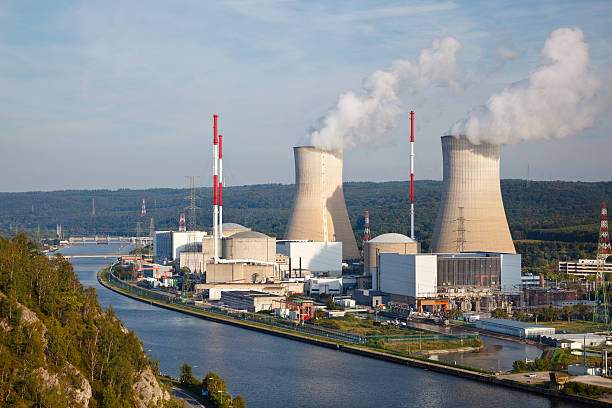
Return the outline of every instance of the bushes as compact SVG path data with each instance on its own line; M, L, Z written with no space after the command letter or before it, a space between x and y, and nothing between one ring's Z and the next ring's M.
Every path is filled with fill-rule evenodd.
M576 382L569 382L564 386L564 391L566 394L575 395L592 398L597 398L601 397L605 393L610 393L612 390L608 388L587 384Z

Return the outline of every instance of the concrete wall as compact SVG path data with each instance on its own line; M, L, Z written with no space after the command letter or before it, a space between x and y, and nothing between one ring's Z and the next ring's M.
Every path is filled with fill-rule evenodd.
M188 250L191 245L196 249L201 251L201 248L203 237L207 235L205 231L194 231L180 232L172 231L172 260L178 260L180 253Z
M258 237L242 236L244 234L259 234L251 232L243 232L235 234L222 240L222 258L230 260L242 260L240 259L256 260L266 262L275 262L276 258L276 239L262 234Z
M249 283L264 282L269 278L275 278L274 266L270 265L258 265L242 263L228 263L210 264L210 263L206 265L206 283L222 283L226 282L243 283Z
M309 146L311 147L294 147L296 182L296 191L291 216L288 223L285 238L291 240L311 240L317 242L342 242L343 259L359 259L360 256L347 211L343 192L342 177L343 154L342 150L331 151Z
M204 272L204 254L201 252L181 252L179 258L179 264L180 268L187 267L193 273L200 273Z
M470 143L466 137L443 136L442 140L443 160L443 184L440 205L430 247L431 252L442 253L450 253L468 251L477 251L515 253L515 249L507 222L501 194L499 169L500 165L500 146L484 143L477 145ZM459 219L463 219L464 240L461 248L457 248Z
M301 267L314 273L327 273L331 275L341 275L342 271L342 242L278 242L276 245L276 252L290 257L292 270L298 270L300 265L301 258Z
M436 287L437 275L437 256L428 254L407 254L403 255L386 253L380 255L380 266L379 271L373 278L373 287L383 292L393 294L410 297L437 297Z

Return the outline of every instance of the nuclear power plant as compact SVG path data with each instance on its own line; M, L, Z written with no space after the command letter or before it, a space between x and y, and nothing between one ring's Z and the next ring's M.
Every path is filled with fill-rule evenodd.
M485 252L515 253L515 248L512 240L503 205L500 184L500 146L486 143L472 144L465 136L442 136L443 164L443 180L442 193L436 222L430 247L430 252L438 253Z
M343 172L343 150L327 150L310 146L294 147L295 169L295 196L291 215L287 227L285 239L290 240L308 240L318 242L342 242L342 259L359 259L360 255L349 219L344 197L342 176Z

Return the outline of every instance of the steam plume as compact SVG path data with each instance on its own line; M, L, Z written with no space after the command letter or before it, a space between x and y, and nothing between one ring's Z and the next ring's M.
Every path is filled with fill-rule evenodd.
M472 110L465 119L452 126L450 134L464 134L474 143L485 142L499 144L510 144L528 140L560 138L569 137L592 125L595 118L600 111L595 97L600 85L599 78L589 69L590 61L588 46L585 42L583 32L579 29L560 28L554 31L546 41L541 54L552 62L534 71L528 79L513 85L490 97L486 105Z
M310 133L308 138L311 144L318 147L329 149L354 147L359 142L378 138L396 126L398 116L402 111L397 92L401 89L409 93L413 93L433 84L447 86L456 90L460 87L455 79L457 71L456 56L462 45L454 38L448 37L441 40L435 40L431 49L422 50L414 64L407 60L397 60L393 62L390 71L377 70L364 81L362 95L351 91L340 95L337 103L322 120L321 128Z

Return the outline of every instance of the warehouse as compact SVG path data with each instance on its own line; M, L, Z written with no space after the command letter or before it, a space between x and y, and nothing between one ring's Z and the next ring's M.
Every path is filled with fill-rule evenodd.
M255 313L264 310L273 310L274 302L278 302L285 299L283 297L263 292L251 291L223 291L221 294L221 301L227 306L234 309L245 310Z
M161 263L176 260L178 261L181 252L202 252L202 239L208 234L203 231L188 231L184 232L170 231L156 231L153 240L154 262Z
M555 335L555 328L538 325L530 323L527 323L506 319L483 318L476 321L476 328L480 329L522 338L528 338L540 336Z

